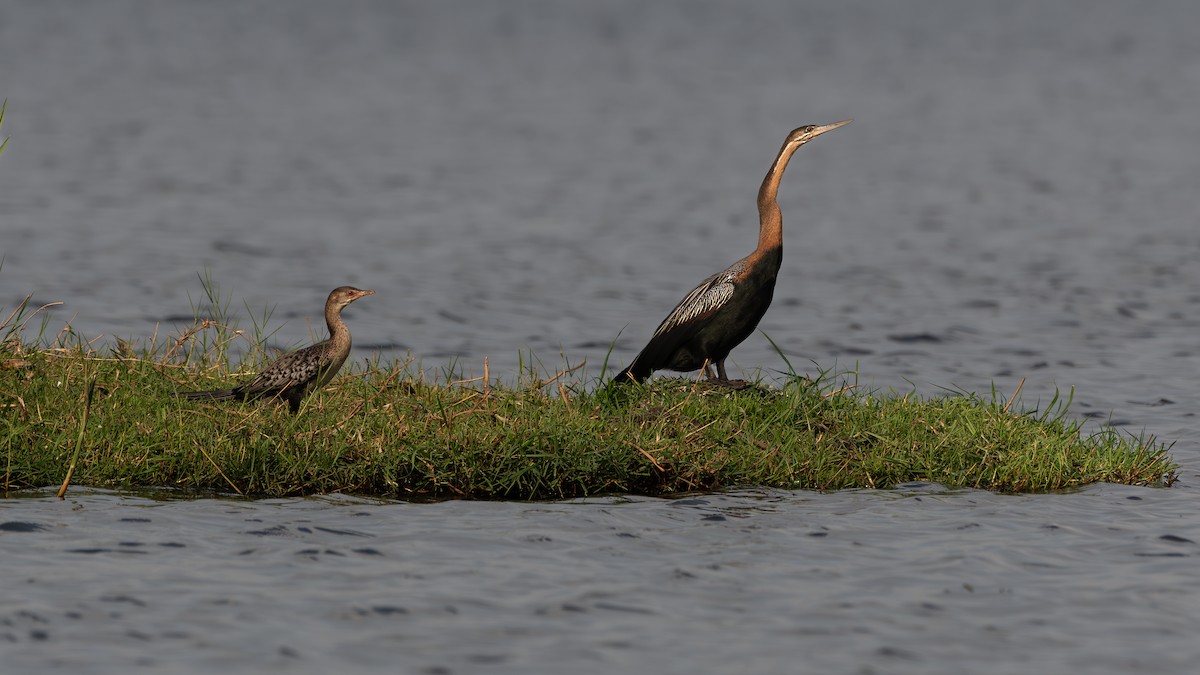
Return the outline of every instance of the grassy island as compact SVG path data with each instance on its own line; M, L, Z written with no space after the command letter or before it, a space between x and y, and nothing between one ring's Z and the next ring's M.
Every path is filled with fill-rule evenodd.
M731 390L691 379L657 378L645 386L603 387L571 368L540 374L541 368L525 366L513 385L501 385L487 377L465 380L446 371L433 378L408 363L356 363L291 415L284 404L203 403L178 399L177 392L231 385L267 361L260 336L249 337L214 320L201 321L181 335L137 349L124 343L95 349L65 329L56 337L24 342L19 337L35 313L22 304L0 326L0 457L5 491L60 484L72 467L72 484L126 489L170 488L261 497L339 492L395 498L560 498L611 493L663 494L749 485L827 490L860 487L887 487L914 481L1014 492L1060 490L1099 481L1144 485L1170 485L1175 469L1163 444L1105 427L1089 433L1067 415L1068 401L1056 399L1039 411L1020 411L997 395L954 394L933 398L864 392L835 377L787 377L781 386ZM252 345L241 371L235 372L228 346L237 339Z

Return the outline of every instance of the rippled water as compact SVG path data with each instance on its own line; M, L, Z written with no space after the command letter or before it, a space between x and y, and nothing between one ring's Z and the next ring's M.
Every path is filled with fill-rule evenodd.
M340 498L270 502L170 501L78 491L63 504L44 496L0 501L0 555L7 574L0 611L0 662L55 672L200 671L601 672L1192 672L1197 659L1196 501L1200 219L1200 45L1193 3L1054 2L508 2L504 3L124 2L73 4L18 0L0 5L0 96L10 99L0 169L0 306L63 300L50 321L105 340L169 333L190 318L207 268L241 310L271 307L281 346L308 340L328 289L347 282L379 291L347 312L361 358L414 356L431 369L449 363L511 378L524 348L555 368L561 352L596 371L613 339L613 362L625 364L690 285L748 252L755 240L754 194L774 152L792 127L853 117L856 122L801 149L783 182L786 255L773 307L761 325L799 368L857 369L862 385L934 393L946 388L1011 394L1023 378L1026 408L1076 387L1074 412L1171 441L1183 481L1170 491L1098 485L1074 494L1011 497L924 487L829 494L750 492L676 500L598 500L560 504L381 504ZM730 375L785 367L757 333L731 355Z
M161 501L94 493L11 501L3 505L0 528L8 590L0 618L0 649L15 672L183 671L387 672L833 672L1190 672L1200 652L1193 638L1200 581L1193 559L1199 537L1192 493L1106 486L1071 495L1013 497L906 485L896 490L832 493L747 492L673 500L603 499L551 504L482 503L386 504L341 498L257 502Z

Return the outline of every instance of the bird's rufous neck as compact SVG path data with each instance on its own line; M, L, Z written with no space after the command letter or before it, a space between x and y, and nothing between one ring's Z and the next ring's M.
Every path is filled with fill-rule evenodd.
M777 194L784 173L790 159L800 145L784 144L764 179L758 195L758 207L760 218L760 232L757 250L762 251L782 246L782 215L777 200Z

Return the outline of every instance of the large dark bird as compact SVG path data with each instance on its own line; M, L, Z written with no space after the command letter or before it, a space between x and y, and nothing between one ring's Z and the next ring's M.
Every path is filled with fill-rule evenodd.
M252 381L231 389L180 393L183 398L194 400L237 400L248 401L267 398L286 400L292 413L298 412L301 401L306 395L330 382L343 365L351 350L351 335L341 316L342 310L355 300L376 293L372 290L361 290L347 285L332 290L325 304L325 317L330 334L329 338L308 347L285 354L266 367Z
M615 378L613 382L642 381L659 369L690 371L704 368L708 378L724 384L737 385L728 379L724 363L730 351L751 334L769 307L782 258L782 216L777 201L777 192L788 162L797 149L819 135L848 124L851 119L823 126L810 125L796 129L789 134L762 183L758 196L760 227L758 246L753 252L719 273L704 280L679 303L661 323L646 346L626 369ZM716 376L710 370L715 364Z

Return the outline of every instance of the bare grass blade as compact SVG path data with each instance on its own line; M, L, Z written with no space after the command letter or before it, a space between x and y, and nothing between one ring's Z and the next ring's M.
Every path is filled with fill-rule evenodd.
M85 433L93 401L96 384L96 375L88 383L84 399L84 405L72 457L63 481L56 495L60 500L64 498L77 464L80 453L85 437Z

